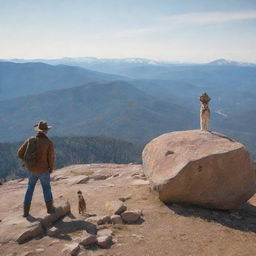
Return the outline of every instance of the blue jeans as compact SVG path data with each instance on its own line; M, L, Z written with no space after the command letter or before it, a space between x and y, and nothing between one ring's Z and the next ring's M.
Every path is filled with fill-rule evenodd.
M24 204L31 204L32 199L34 190L36 184L38 179L39 179L43 190L43 193L45 202L53 201L52 200L52 195L50 183L50 173L34 174L36 173L29 172L27 189L24 200Z

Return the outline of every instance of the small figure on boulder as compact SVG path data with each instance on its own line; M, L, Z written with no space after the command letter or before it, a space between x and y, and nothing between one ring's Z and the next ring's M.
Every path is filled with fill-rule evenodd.
M202 93L199 98L201 103L200 114L200 127L202 131L207 131L209 126L210 118L210 114L209 103L211 99L207 94L208 93Z
M50 183L50 173L52 173L54 166L54 148L53 144L50 139L46 135L51 127L44 121L40 121L37 125L33 126L34 130L38 132L36 136L33 136L27 139L19 149L17 153L19 158L23 160L24 166L28 169L29 173L28 177L29 179L25 196L24 201L24 212L23 217L27 217L29 214L30 207L33 195L34 189L38 179L40 180L42 187L45 201L47 209L47 213L54 213L53 200Z

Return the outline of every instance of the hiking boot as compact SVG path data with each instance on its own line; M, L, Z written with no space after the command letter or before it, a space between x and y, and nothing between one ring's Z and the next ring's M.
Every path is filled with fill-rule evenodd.
M23 207L24 210L23 217L28 217L29 215L30 208L30 204L24 204Z
M46 201L47 213L50 214L55 212L55 207L53 205L53 201L48 201L47 203Z

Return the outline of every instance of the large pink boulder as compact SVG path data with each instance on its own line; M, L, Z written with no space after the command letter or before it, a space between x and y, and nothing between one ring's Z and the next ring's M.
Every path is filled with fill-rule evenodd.
M181 131L164 134L154 139L145 146L142 156L144 172L150 182L152 188L159 192L159 198L165 202L176 202L194 204L200 205L206 207L221 209L230 209L235 208L248 200L256 191L256 178L253 164L249 154L245 147L241 144L219 133L195 130L189 131Z

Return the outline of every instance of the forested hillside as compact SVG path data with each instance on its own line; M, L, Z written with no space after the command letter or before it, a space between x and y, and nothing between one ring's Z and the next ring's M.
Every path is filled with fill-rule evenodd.
M130 141L137 143L142 144L163 133L176 130L195 129L197 124L196 115L187 108L174 102L160 100L138 89L126 82L122 81L115 81L104 83L91 83L81 86L72 88L49 91L41 94L0 101L0 119L2 120L0 128L0 141L5 142L18 141L30 135L31 130L30 127L41 119L46 120L49 124L54 126L50 135L63 136L80 135L84 136L91 135L101 135L124 139ZM15 132L19 129L19 133Z
M141 163L141 155L142 147L138 145L125 141L117 139L101 136L89 137L91 136L77 136L75 137L53 137L52 140L55 146L55 155L56 159L55 164L55 168L60 168L68 165L88 163L128 163L132 162ZM0 163L0 180L9 179L26 176L26 170L22 167L21 162L16 153L22 142L16 143L0 143L0 150L1 154Z
M74 67L63 65L54 66L42 63L24 63L0 62L0 100L5 99L18 97L20 96L36 94L55 89L68 88L81 85L89 82L96 81L110 81L114 80L121 79L121 76L107 74L78 67Z

